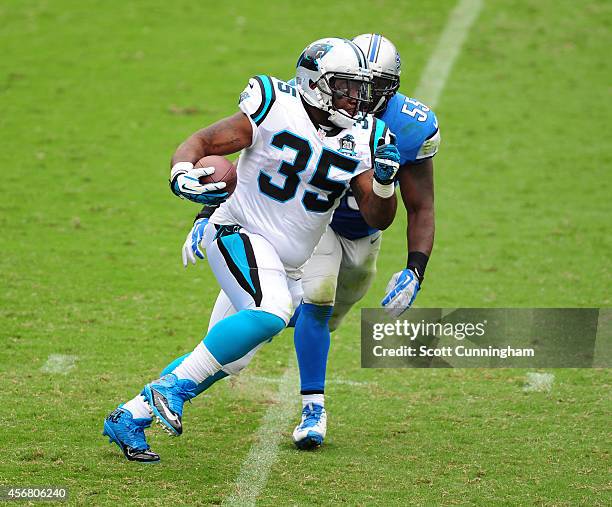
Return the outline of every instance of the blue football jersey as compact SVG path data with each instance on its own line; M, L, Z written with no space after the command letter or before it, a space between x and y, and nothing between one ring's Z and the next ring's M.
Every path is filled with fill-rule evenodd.
M432 158L437 152L440 142L440 136L437 119L433 111L423 104L398 92L389 102L386 109L380 118L385 122L387 126L396 137L397 146L400 153L400 166L416 164L428 158ZM367 224L360 213L356 200L349 189L341 201L333 216L330 226L337 233L349 239L358 239L372 234L378 231Z

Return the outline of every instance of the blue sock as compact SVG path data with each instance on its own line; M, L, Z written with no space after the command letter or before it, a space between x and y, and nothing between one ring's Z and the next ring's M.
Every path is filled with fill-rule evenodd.
M287 326L288 327L295 327L297 320L298 319L301 312L302 307L304 303L302 301L295 310Z
M200 394L206 390L212 385L219 380L228 376L228 374L222 370L213 375L214 376L209 377L199 384L197 386L194 391L196 396ZM160 377L161 377L170 373L180 364L182 363L185 358L189 356L190 353L188 353L171 362L161 373Z
M307 303L303 303L295 326L294 341L300 372L301 394L320 394L324 393L327 360L330 344L329 320L333 310L333 306L321 306Z
M272 338L285 328L286 324L280 317L267 312L256 310L242 310L221 320L210 329L203 342L215 359L222 365L232 362L242 357L259 344Z

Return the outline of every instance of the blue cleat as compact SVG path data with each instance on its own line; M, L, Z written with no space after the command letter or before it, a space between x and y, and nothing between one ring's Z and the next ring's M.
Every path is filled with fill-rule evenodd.
M109 442L117 444L120 448L128 460L146 463L155 463L160 461L160 456L151 451L149 445L147 444L144 429L150 427L152 422L152 418L134 419L132 415L128 410L124 409L119 406L104 420L104 429L102 434L109 437Z
M193 391L197 387L196 383L188 379L183 379L179 380L176 375L171 373L164 376L157 380L146 385L141 393L150 407L154 415L170 435L179 437L182 433L182 415L184 403L194 397L197 394Z
M326 427L327 417L326 412L323 406L317 404L309 403L303 408L301 423L295 429L293 433L293 441L298 448L302 450L311 450L320 447L323 443L326 433Z

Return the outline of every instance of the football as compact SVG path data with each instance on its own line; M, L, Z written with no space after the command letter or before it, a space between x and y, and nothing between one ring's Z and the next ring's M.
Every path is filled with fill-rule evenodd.
M222 156L212 155L201 158L195 165L196 168L207 167L215 167L215 172L208 176L203 176L199 178L201 184L222 182L222 181L226 183L225 191L226 191L231 195L236 187L237 179L236 166L230 161Z

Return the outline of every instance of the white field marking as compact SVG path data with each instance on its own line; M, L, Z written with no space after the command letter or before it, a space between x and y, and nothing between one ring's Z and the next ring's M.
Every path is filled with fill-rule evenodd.
M346 379L328 379L330 380L326 380L326 384L338 385L359 386L368 386L376 384L376 382L362 381L354 381Z
M347 379L337 378L339 379L327 379L326 382L327 385L338 385L361 386L368 386L374 384L374 382L364 381L355 381ZM245 377L245 381L250 382L257 382L278 384L282 382L282 378L280 378L265 376L250 375Z
M222 505L229 506L254 506L257 498L266 485L270 470L277 458L279 441L283 436L283 431L293 418L297 418L299 414L299 397L295 394L299 383L298 373L293 352L290 357L290 365L285 371L279 382L279 387L273 404L268 409L256 434L256 440L243 463L239 474L234 483L234 492L223 501ZM249 377L253 379L267 377Z
M285 372L279 384L278 403L270 407L264 416L262 424L257 433L257 441L252 447L235 482L235 492L222 503L225 505L254 506L257 498L265 486L272 465L276 459L278 452L278 443L282 433L281 428L285 427L293 415L290 409L300 399L292 393L298 381L298 375L292 355L290 365ZM451 13L437 45L423 73L414 94L418 98L433 108L436 106L451 69L472 24L476 18L482 6L482 0L460 0Z
M78 357L73 355L51 354L40 370L45 373L60 374L66 375L73 369L75 368Z
M523 388L523 392L551 392L554 381L554 374L549 373L545 373L529 372L527 375L527 382Z
M482 0L460 0L450 14L447 23L429 60L414 93L414 97L435 109L449 74L471 27L478 15L482 7Z

